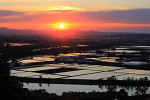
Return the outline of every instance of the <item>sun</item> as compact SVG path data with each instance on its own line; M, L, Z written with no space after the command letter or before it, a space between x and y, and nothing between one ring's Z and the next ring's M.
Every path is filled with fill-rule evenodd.
M52 24L54 29L61 30L65 30L71 27L71 24L66 22L60 22Z
M59 27L60 29L64 29L65 28L64 24L60 24Z

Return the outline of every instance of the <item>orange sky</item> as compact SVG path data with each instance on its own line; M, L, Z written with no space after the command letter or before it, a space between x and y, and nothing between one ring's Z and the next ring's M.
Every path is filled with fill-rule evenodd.
M114 0L114 4L112 5L107 1L102 4L106 4L111 6L106 6L110 9L106 9L105 6L97 7L99 6L90 6L90 2L93 3L89 0L88 0L89 4L88 3L85 7L84 2L80 2L84 4L79 4L79 6L76 5L78 4L73 4L73 1L64 2L60 4L58 2L53 4L54 5L47 6L49 5L44 4L41 6L39 6L40 2L43 3L43 2L39 0L38 2L37 2L33 0L33 2L28 1L28 2L23 1L21 2L17 2L17 0L12 1L14 2L8 2L10 1L3 2L0 0L0 6L2 2L3 6L0 7L0 27L14 28L17 29L29 29L44 30L42 29L51 30L60 30L59 25L60 23L64 25L64 28L60 29L62 30L103 30L103 28L133 28L133 29L140 28L146 27L150 27L150 13L149 15L150 9L146 5L144 9L144 3L140 6L137 2L137 6L131 7L130 4L128 6L127 4L131 1L126 2L126 5L121 6L121 2L117 3L116 5ZM100 4L101 3L97 0L93 0L96 2ZM29 6L25 5L27 4L32 4ZM35 2L38 5L34 5ZM53 2L60 1L58 0L57 0ZM150 3L150 2L147 1L147 3ZM16 4L20 4L20 6L18 5Z
M0 27L14 28L17 29L38 29L43 30L41 29L52 30L57 30L61 29L59 27L60 23L63 24L64 24L64 30L91 30L99 28L108 27L150 27L150 24L132 23L124 23L106 22L102 20L104 19L101 19L97 21L93 20L89 20L88 18L81 16L77 13L73 13L73 14L69 12L69 13L66 14L62 13L55 14L51 13L40 15L35 16L30 18L29 16L31 15L29 15L25 16L25 17L20 17L21 18L14 16L6 18L7 19L12 19L10 18L15 17L22 20L20 21L18 21L14 18L14 20L17 22L12 21L8 22L2 22L0 23ZM24 18L27 17L29 17L28 19Z

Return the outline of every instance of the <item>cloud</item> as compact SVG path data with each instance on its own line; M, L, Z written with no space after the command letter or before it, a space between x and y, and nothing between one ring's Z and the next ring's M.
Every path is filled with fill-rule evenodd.
M76 7L66 6L52 6L48 9L51 10L78 10L81 11L86 9Z
M76 7L66 6L51 6L48 10L52 13L68 13L72 12L70 13L80 11L80 12L83 11L87 11L85 9Z
M0 10L0 17L6 16L19 15L23 14L25 12L19 12L8 10Z
M17 19L21 19L22 17L26 12L20 12L8 10L0 10L0 22L7 22L11 20Z
M141 24L150 24L150 9L135 9L131 10L125 10L111 11L105 12L101 11L95 12L89 12L81 13L79 14L85 17L89 19L87 20L100 21L98 22L114 23L130 23L134 24L132 23L138 24L136 23Z
M0 17L0 19L4 20L5 19L9 19L16 18L17 19L22 17L18 15L12 15L10 16L4 16Z
M77 19L80 21L85 20L89 21L93 21L101 23L120 23L137 24L150 24L150 9L140 9L126 10L108 11L107 12L101 11L91 12L81 11L77 11L73 10L76 8L73 8L61 6L62 7L52 7L49 11L33 12L20 12L5 10L0 10L0 18L1 16L0 22L6 22L10 21L11 22L20 21L38 19L39 21L41 17L41 20L46 20L46 19L50 22L54 20L55 21L60 19L61 20L67 20L72 21L74 20L78 22L76 19ZM61 10L59 9L64 8ZM45 17L47 16L48 18ZM79 20L80 18L81 20ZM22 17L19 17L20 16Z
M33 18L35 18L39 17L37 15L41 12L23 12L8 10L0 10L0 23L14 23L27 21L32 20L33 16L36 16Z
M74 10L50 10L51 13L65 13L74 12Z

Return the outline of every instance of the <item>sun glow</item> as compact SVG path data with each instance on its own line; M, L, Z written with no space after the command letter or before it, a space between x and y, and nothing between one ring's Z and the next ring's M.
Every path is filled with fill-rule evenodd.
M55 29L62 30L69 29L70 25L69 23L63 22L59 22L61 23L57 23L53 24L53 26Z
M59 27L61 29L63 29L65 27L64 24L60 24Z

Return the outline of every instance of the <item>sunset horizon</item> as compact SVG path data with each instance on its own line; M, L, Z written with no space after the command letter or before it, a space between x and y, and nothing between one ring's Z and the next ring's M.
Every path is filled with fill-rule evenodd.
M84 0L82 2L78 0L76 2L72 0L65 0L67 1L59 0L50 0L52 1L46 0L45 1L39 0L22 0L24 1L12 0L11 2L7 0L5 2L0 0L0 27L4 27L18 29L22 29L55 30L61 30L59 29L66 30L94 30L98 31L115 32L148 32L150 31L150 14L148 14L150 11L150 7L147 5L150 4L150 1L146 0L142 2L139 0L137 0L138 2L135 2L136 0L130 1L129 0L123 1L118 1L114 0L108 1L101 1L95 0L93 1L89 0L85 1L90 4L87 5ZM55 26L59 24L60 23L66 24L64 28L59 28L59 26Z
M150 0L0 0L0 89L1 91L0 100L150 100Z

